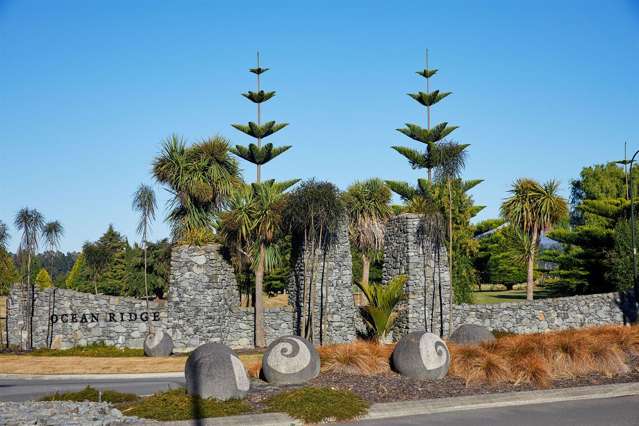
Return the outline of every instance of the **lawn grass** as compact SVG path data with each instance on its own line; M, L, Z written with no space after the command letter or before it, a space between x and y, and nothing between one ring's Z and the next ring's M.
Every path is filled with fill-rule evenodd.
M505 303L506 302L521 302L526 300L526 289L524 289L480 291L473 291L473 303L478 304ZM534 299L542 299L554 297L558 297L555 290L549 287L536 287L534 291Z
M307 387L305 388L279 393L266 400L266 412L284 412L295 418L302 420L307 423L317 423L328 420L347 421L363 415L368 411L369 403L351 391L325 388Z

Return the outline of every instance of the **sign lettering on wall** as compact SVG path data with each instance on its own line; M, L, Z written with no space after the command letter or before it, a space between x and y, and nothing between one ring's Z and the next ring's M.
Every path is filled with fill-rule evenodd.
M154 321L160 321L160 312L143 312L139 313L133 312L109 312L105 313L75 313L53 314L50 318L51 323L93 323L101 321L106 323L119 322L132 322L139 321L143 322Z

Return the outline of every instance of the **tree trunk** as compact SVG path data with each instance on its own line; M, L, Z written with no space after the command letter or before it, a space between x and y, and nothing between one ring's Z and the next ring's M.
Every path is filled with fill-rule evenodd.
M28 329L28 333L27 350L31 351L33 348L33 321L35 309L34 302L35 304L35 287L31 280L31 253L29 250L28 254L27 273L27 286L29 290L30 308L29 322Z
M361 258L362 256L362 269L361 284L364 286L368 284L369 282L370 264L370 260L366 254L362 253Z
M449 335L452 333L453 319L453 298L454 294L453 285L453 234L452 211L452 196L451 181L449 178L448 180L449 210L448 226L449 236L449 271L450 285L449 298L448 319L449 327L448 331Z
M264 325L263 287L263 283L265 262L265 247L262 242L259 249L259 256L258 263L255 275L255 347L266 347L266 343Z
M149 309L149 300L148 302L149 297L148 290L147 269L147 250L146 243L145 241L144 252L144 280L145 292L146 306L147 312Z
M530 250L528 259L527 276L527 300L532 301L534 297L534 275L535 255L537 240L537 232L535 231L532 236Z
M144 279L145 295L146 307L146 311L149 312L149 295L148 290L147 267L147 245L145 240L144 243ZM149 332L153 329L153 325L152 321L147 322L147 327Z

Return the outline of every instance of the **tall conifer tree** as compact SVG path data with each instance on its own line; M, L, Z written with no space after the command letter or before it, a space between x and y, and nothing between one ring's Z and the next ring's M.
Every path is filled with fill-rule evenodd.
M261 119L261 104L269 100L275 96L276 91L265 91L261 89L261 81L260 76L269 70L269 68L261 68L259 52L257 52L257 67L249 70L252 73L256 75L257 88L256 92L250 91L241 94L246 98L256 104L257 110L257 122L250 122L246 124L231 124L234 128L256 139L256 144L252 143L247 146L237 145L230 150L239 157L256 165L256 183L260 183L261 179L261 166L267 163L290 148L291 146L274 147L272 143L261 144L263 139L286 127L289 123L277 123L274 121L269 121L262 124Z
M426 80L426 91L407 94L426 109L426 129L414 123L406 123L404 128L396 129L412 139L425 145L423 150L400 146L391 146L408 160L413 169L427 169L427 178L419 178L416 187L402 181L385 181L390 189L402 197L409 207L422 213L431 213L441 211L445 211L448 218L448 242L449 270L451 282L450 304L452 305L453 283L453 195L454 191L453 186L458 187L464 192L481 182L480 180L464 182L459 176L463 168L465 151L469 145L446 141L446 137L455 130L458 126L449 126L448 122L442 122L431 126L431 107L452 93L438 90L430 91L430 79L437 73L438 69L430 69L428 63L428 51L426 51L426 67L416 73ZM437 182L433 183L433 171L437 172L436 176L445 189L435 187Z
M413 123L406 123L404 128L396 129L401 133L425 145L425 150L423 151L401 146L393 146L392 148L408 159L411 166L415 169L427 169L428 183L432 182L432 171L437 165L437 155L435 151L438 143L455 130L458 126L449 126L447 122L442 122L435 125L431 128L431 107L452 93L453 92L441 92L438 90L430 91L430 79L436 74L438 69L428 69L428 53L426 53L426 69L415 72L426 80L426 92L409 93L408 95L420 104L426 108L426 121L427 127L425 128ZM463 146L462 151L467 146Z
M255 233L255 242L258 246L257 263L255 270L255 296L254 300L255 312L255 347L265 347L266 343L264 327L263 288L266 259L267 246L273 237L271 228L273 224L269 220L269 213L273 213L279 203L277 193L281 193L298 181L298 180L276 183L272 179L261 183L261 166L267 163L291 147L287 146L274 147L272 143L261 144L263 139L275 133L288 125L288 123L277 123L273 120L262 123L261 110L261 104L269 100L275 96L275 91L264 91L261 87L261 75L270 69L260 67L260 59L259 52L257 52L257 66L248 70L256 76L257 90L241 94L246 98L257 105L257 122L250 122L246 124L231 124L236 129L255 139L257 143L252 143L247 146L238 145L230 149L232 153L256 166L256 181L252 188L256 202L255 206L260 212L261 219L253 225Z

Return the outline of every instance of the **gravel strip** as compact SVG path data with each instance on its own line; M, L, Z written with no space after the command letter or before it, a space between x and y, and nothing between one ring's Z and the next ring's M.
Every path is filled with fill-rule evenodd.
M126 417L118 410L107 403L54 401L40 402L33 402L0 402L0 424L9 426L20 425L75 426L132 425L141 425L149 422L133 417Z

